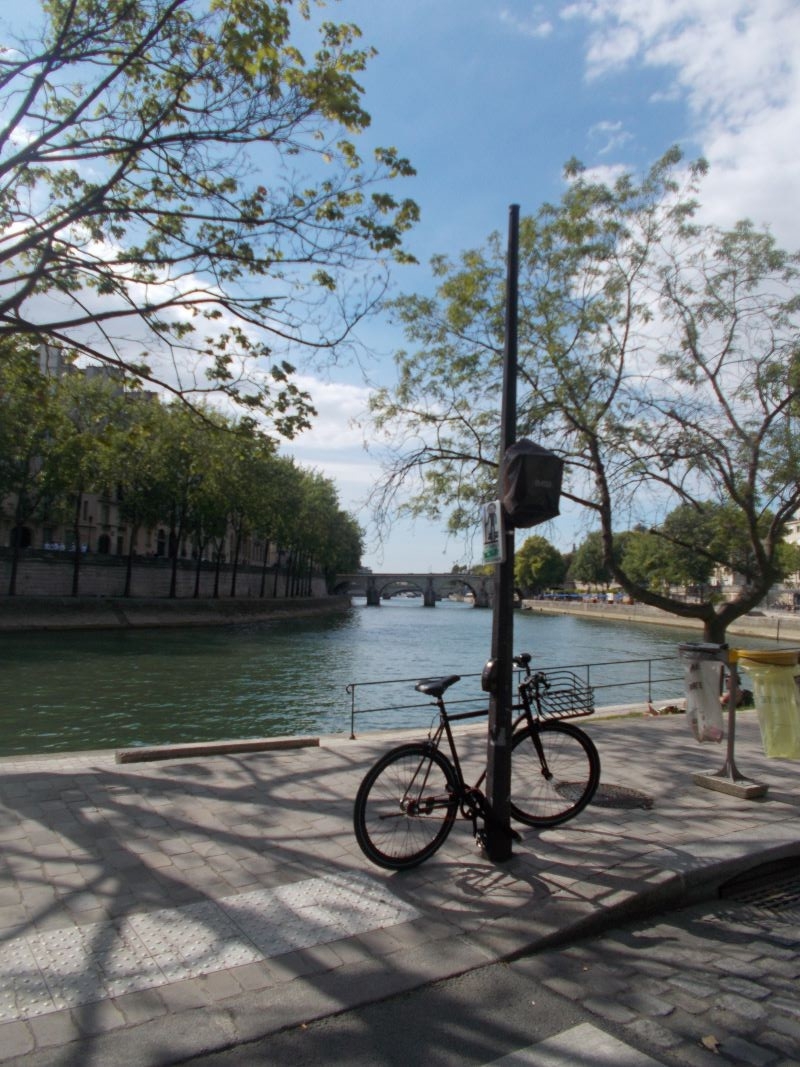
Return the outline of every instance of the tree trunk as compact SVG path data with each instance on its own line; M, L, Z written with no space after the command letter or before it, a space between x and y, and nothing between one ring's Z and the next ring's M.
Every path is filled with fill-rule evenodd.
M138 530L138 526L132 526L129 542L129 546L126 563L126 572L123 596L127 598L131 596L133 557L134 557L134 548L136 536Z
M267 564L269 553L269 541L267 540L264 544L263 563L262 561L260 588L259 598L263 599L265 595L266 576L267 570Z
M198 547L198 553L195 570L195 577L193 595L195 599L199 598L200 581L202 560L202 552Z
M236 587L238 572L238 567L242 535L241 527L236 532L234 548L234 554L231 579L230 593L230 597L234 598L236 594Z
M16 590L20 549L20 535L21 529L20 514L21 510L19 506L21 495L18 494L17 506L15 510L15 522L14 529L12 533L12 547L11 568L9 582L8 595L12 596L16 595Z
M276 557L274 576L272 596L275 600L277 597L277 591L281 557L282 553L282 549L278 546Z
M81 557L80 530L80 513L83 497L82 492L78 492L76 499L76 506L74 516L74 524L73 528L74 546L72 588L71 595L77 597L79 593L79 588Z
M221 569L221 545L218 545L216 550L215 559L215 575L213 592L213 596L215 599L219 597L219 589Z

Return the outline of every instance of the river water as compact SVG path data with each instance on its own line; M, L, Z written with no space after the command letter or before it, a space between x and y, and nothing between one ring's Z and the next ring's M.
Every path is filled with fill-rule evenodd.
M422 607L419 599L396 598L372 609L359 603L338 615L215 628L48 632L4 635L0 644L0 755L125 747L136 745L284 735L350 733L351 699L345 688L354 681L371 702L384 705L386 688L360 685L387 679L412 679L435 674L478 675L491 650L492 612L445 599L433 609ZM655 674L671 681L653 685L653 699L675 698L683 692L676 652L678 642L698 639L697 631L517 612L514 621L515 650L533 652L537 666L549 667L614 662L611 666L590 668L598 705L645 701L649 694L644 683L619 687L617 683L646 677L647 664L627 665L630 660L671 657ZM358 731L408 724L407 712L397 708L361 718ZM410 683L401 689L414 695Z

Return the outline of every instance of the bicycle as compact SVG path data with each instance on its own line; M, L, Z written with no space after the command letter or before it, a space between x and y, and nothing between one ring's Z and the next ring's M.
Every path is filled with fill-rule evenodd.
M471 786L465 782L451 723L487 715L487 709L450 714L445 707L444 693L461 678L457 674L420 680L413 688L432 698L438 709L438 726L430 731L427 740L403 744L387 752L366 774L357 792L354 807L354 832L361 850L376 865L391 869L410 869L434 854L447 838L458 814L472 822L475 838L483 844L485 831L478 828L478 821L491 822L495 817L481 788L486 772ZM513 722L511 740L511 816L518 822L537 828L556 826L578 815L592 799L600 779L600 757L594 744L586 733L565 719L593 713L593 691L568 670L530 672L531 654L514 656L513 664L524 673L518 685L519 701L511 709L520 713ZM447 742L449 757L440 748L443 737Z

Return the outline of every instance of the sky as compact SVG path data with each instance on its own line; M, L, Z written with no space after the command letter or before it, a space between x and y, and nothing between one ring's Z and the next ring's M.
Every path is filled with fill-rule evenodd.
M641 175L675 143L689 160L703 155L711 166L701 191L704 219L726 227L745 217L770 228L783 247L800 249L800 150L800 0L427 0L329 0L324 14L328 19L355 23L377 55L360 78L372 123L361 149L392 144L415 165L417 176L393 183L391 193L418 201L422 219L404 241L419 263L394 267L391 295L433 292L430 257L482 246L491 232L507 233L510 204L532 215L544 201L557 201L564 191L563 165L575 156L600 177L612 179L626 169ZM319 413L312 427L283 450L335 481L341 503L365 529L364 565L376 571L450 571L453 565L481 561L481 540L449 539L442 526L423 520L396 524L384 542L377 541L366 501L381 473L379 448L364 426L371 386L394 384L394 354L405 346L405 337L384 310L358 328L365 358L331 367L324 378L303 372L297 383L310 392ZM536 530L567 552L589 533L586 517L564 505L561 516Z
M679 144L689 160L704 155L711 167L700 191L705 219L726 227L744 216L770 228L784 248L800 249L800 2L791 0L584 0L539 3L481 0L344 0L330 5L330 17L356 23L378 54L361 80L374 143L394 145L413 162L418 174L392 191L417 200L422 218L405 242L419 264L393 270L393 294L433 292L429 257L480 246L491 232L507 233L509 205L519 204L524 215L561 196L563 164L573 156L608 177L623 169L642 173L673 144ZM449 538L441 527L430 522L398 523L382 545L375 542L364 501L380 473L379 456L364 448L363 418L369 391L363 371L374 384L393 383L393 353L405 346L403 334L383 313L361 328L361 339L372 355L364 367L336 367L326 379L303 378L319 409L316 424L286 451L335 480L341 502L367 530L364 564L376 571L449 571L455 563L481 562L481 543ZM588 532L580 515L566 511L537 530L565 552Z

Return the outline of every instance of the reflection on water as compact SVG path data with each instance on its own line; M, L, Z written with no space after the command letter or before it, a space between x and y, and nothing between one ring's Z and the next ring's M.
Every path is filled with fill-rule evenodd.
M143 744L349 731L349 707L346 684L444 673L477 674L491 650L491 612L445 600L434 609L423 608L419 599L396 599L371 609L357 603L341 615L300 619L284 619L238 627L4 635L0 649L0 754L121 747ZM695 632L652 626L608 624L566 616L515 614L515 648L533 652L537 663L549 666L674 655L678 641L698 639Z

